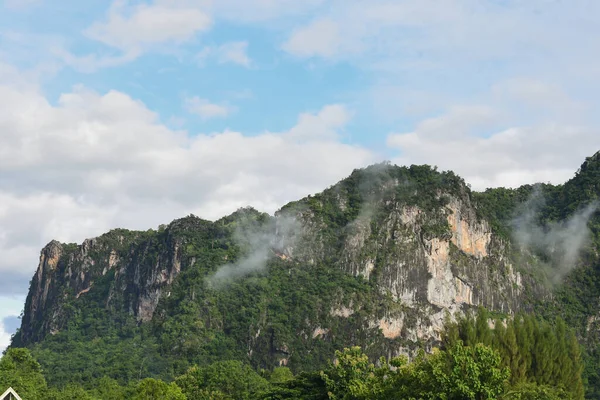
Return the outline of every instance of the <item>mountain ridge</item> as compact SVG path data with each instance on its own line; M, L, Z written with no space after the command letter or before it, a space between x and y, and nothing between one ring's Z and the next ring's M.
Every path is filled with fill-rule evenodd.
M322 192L285 205L272 216L247 207L213 222L190 215L154 230L136 231L116 229L78 245L51 242L44 248L26 302L22 325L12 344L29 346L39 353L47 368L57 364L50 353L59 349L77 352L63 342L73 336L110 342L111 337L149 347L158 366L141 372L149 376L167 376L189 365L222 357L243 360L260 369L284 364L298 370L321 365L333 355L333 351L347 345L361 344L371 357L411 354L419 348L431 349L437 343L447 315L459 315L480 305L502 315L541 309L539 303L555 303L556 293L544 284L540 269L544 258L529 249L519 249L512 237L505 217L531 196L534 186L473 192L459 176L427 166L398 167L383 163L354 171L350 176ZM596 175L600 152L588 158L574 178L561 186L541 185L541 191L549 198L540 221L569 206L562 219L598 194ZM577 178L593 185L574 205L555 193L576 188L582 183L568 184ZM102 349L112 353L120 346L104 342Z

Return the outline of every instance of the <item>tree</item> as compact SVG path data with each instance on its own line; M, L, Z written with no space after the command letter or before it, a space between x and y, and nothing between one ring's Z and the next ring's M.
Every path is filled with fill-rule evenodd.
M235 399L248 399L253 394L261 392L267 389L269 385L267 381L255 372L250 366L246 365L239 361L220 361L203 368L195 367L190 368L186 373L175 380L177 384L190 400L195 399L199 399L207 393L212 391L221 393Z
M281 384L289 381L294 379L294 375L288 367L276 367L272 372L269 377L269 382L272 384Z
M477 341L477 334L475 325L475 321L471 314L467 314L466 318L461 319L458 323L460 333L460 337L465 345L474 345Z
M256 399L267 400L301 399L304 400L329 400L327 389L320 372L303 372L296 376L294 379L281 384L271 386L270 388L256 396Z
M34 359L28 349L22 348L10 348L0 360L0 391L4 391L6 388L11 387L17 391L23 399L32 400L44 399L47 386L40 364Z
M517 386L515 389L508 390L505 394L501 396L501 400L572 400L571 396L567 394L564 390L549 386L543 385L539 385L532 383Z
M485 308L479 306L477 313L475 325L476 337L477 343L482 343L485 345L490 345L492 341L492 335L490 327L488 322L489 318L489 314Z
M136 391L133 397L134 400L186 400L187 398L175 383L168 384L163 381L151 378L146 378L139 383L136 389Z
M107 377L103 377L95 382L95 388L91 391L94 396L100 399L105 400L123 400L121 399L132 397L133 395L131 387L124 387L120 386L118 382L111 378Z
M511 371L511 384L514 385L525 381L527 372L524 368L524 364L522 360L522 355L519 348L514 327L514 321L508 321L503 341L502 342L505 354L508 362L508 366Z
M103 398L96 397L89 393L79 385L70 384L62 389L54 389L49 390L44 399L51 400L101 400L99 399L106 400Z
M582 378L583 365L581 355L581 347L574 333L570 331L567 337L566 341L568 356L571 362L571 366L569 369L569 374L565 376L565 386L573 395L574 399L583 399L584 395L584 388Z
M325 371L321 372L321 376L326 386L329 398L333 400L366 399L371 399L375 398L383 392L381 374L387 370L387 363L382 359L383 366L378 368L373 365L359 347L357 346L351 348L347 348L342 351L336 351L336 362L330 365Z
M437 351L428 356L421 354L412 364L407 366L394 388L395 394L394 399L413 398L457 400L470 399L474 400L495 399L503 392L505 384L510 374L509 369L501 366L501 358L498 352L487 346L480 344L473 346L464 346L460 341L446 351Z

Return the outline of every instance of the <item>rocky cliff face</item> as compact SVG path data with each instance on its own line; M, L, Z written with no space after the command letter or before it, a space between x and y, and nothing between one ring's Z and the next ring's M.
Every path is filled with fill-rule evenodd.
M180 242L168 232L153 236L117 230L97 238L85 240L81 245L68 245L53 241L42 249L38 269L32 280L30 291L27 297L20 335L23 342L28 343L43 339L46 334L56 334L66 325L70 316L67 305L75 304L95 289L103 292L103 302L97 306L104 307L108 310L124 309L141 321L150 321L164 288L171 284L181 270L181 251ZM102 281L103 288L94 288Z
M360 204L356 217L338 231L333 242L324 236L324 232L331 223L321 210L326 203L333 204L338 212L344 212L352 201L352 194L336 187L321 195L295 204L283 210L279 215L291 215L302 221L303 230L295 245L286 247L287 255L295 260L309 264L330 263L350 274L370 281L383 296L388 295L401 308L370 318L369 326L380 330L385 339L403 339L394 353L406 352L406 340L413 342L438 340L447 315L454 316L478 305L503 313L510 314L528 308L531 292L542 298L550 294L529 275L523 276L522 272L536 267L521 262L518 270L510 256L511 244L494 235L488 221L480 217L464 183L458 182L448 191L441 190L433 194L436 206L415 204L406 199L405 181L386 176L386 181L367 196L368 200ZM330 314L340 318L348 318L359 310L362 305L341 300L338 306ZM422 195L419 189L413 189L418 196ZM322 326L315 331L322 332Z
M517 268L511 254L510 244L496 236L487 221L481 217L464 182L455 176L417 167L409 169L387 166L378 166L354 172L352 176L322 193L286 206L273 217L250 213L263 233L240 244L238 214L213 223L194 217L183 218L158 231L138 232L116 230L78 245L67 245L53 241L42 250L38 269L32 281L18 341L27 345L59 333L80 314L101 308L110 314L126 314L141 324L152 323L159 337L169 336L176 325L178 334L163 343L164 352L190 354L214 351L204 349L218 337L230 337L256 365L287 364L296 357L306 358L323 343L366 344L370 355L394 355L409 352L423 342L434 343L439 337L445 317L479 305L504 313L513 313L525 307L532 292L544 296L548 294L525 271L532 267L521 263ZM333 294L311 292L302 286L311 282L299 280L286 292L281 292L282 301L253 287L249 304L230 306L214 299L224 298L206 283L221 265L236 261L232 268L249 268L243 263L245 253L255 251L256 237L269 239L271 261L265 260L266 267L252 271L269 276L271 263L282 271L278 285L311 268L335 270L357 280ZM310 305L297 304L300 296L312 296ZM245 322L230 322L238 314L243 318L256 315ZM281 318L288 321L286 328L279 328ZM309 272L304 279L319 279ZM305 317L287 315L307 312Z

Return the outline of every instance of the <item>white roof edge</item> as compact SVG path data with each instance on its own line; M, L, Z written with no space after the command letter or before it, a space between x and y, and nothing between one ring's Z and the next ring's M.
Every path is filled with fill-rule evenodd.
M18 394L11 388L13 387L9 387L0 397L0 400L5 400L9 394L11 394L18 400L22 400Z

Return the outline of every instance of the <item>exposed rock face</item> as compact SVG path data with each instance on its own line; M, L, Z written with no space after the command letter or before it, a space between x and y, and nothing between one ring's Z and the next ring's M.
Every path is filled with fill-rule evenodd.
M162 244L154 241L145 241L141 234L136 234L126 237L116 232L111 232L98 238L88 239L78 246L62 244L56 241L50 242L41 252L39 266L33 279L25 307L21 331L21 340L26 343L42 339L46 334L59 332L69 318L64 306L70 301L84 298L92 289L97 281L102 279L107 280L103 286L106 293L106 300L105 304L107 308L125 308L140 321L150 321L164 289L173 282L181 270L181 248L177 240L165 233ZM152 247L159 245L162 247L160 254L150 254Z
M380 320L378 326L381 330L384 337L390 339L394 339L400 337L402 333L403 323L403 319L384 319L386 318Z
M320 235L319 228L325 225L316 214L304 211L295 215L303 221L303 240L295 247L290 247L286 250L297 259L311 263L324 262L329 258L337 259L337 266L353 275L375 281L380 293L388 293L405 308L402 312L372 320L370 326L378 328L386 339L434 340L438 339L447 313L452 316L470 307L480 306L508 313L518 312L523 302L523 276L515 270L509 260L507 244L495 238L487 221L479 219L468 195L464 192L447 197L447 204L434 210L425 210L417 206L404 203L402 199L381 195L365 206L356 219L345 227L342 246L339 250L333 249L326 250L322 241L315 243L314 238ZM345 319L354 313L352 309L341 306L330 314ZM433 223L446 226L443 231L429 232L428 227ZM338 194L337 201L341 208L346 207L349 201ZM338 257L330 254L335 251L339 251ZM386 213L377 212L384 208Z
M488 256L489 248L491 241L492 234L491 229L486 221L477 221L477 216L470 204L466 205L461 204L455 197L448 206L450 213L447 218L452 232L451 242L459 249L465 253L480 259Z
M48 304L55 302L56 275L59 263L63 253L63 247L58 241L51 241L47 246L42 249L38 268L33 278L31 285L26 307L22 322L22 327L32 327L41 324L44 331L49 332L55 330L57 313L47 314Z

